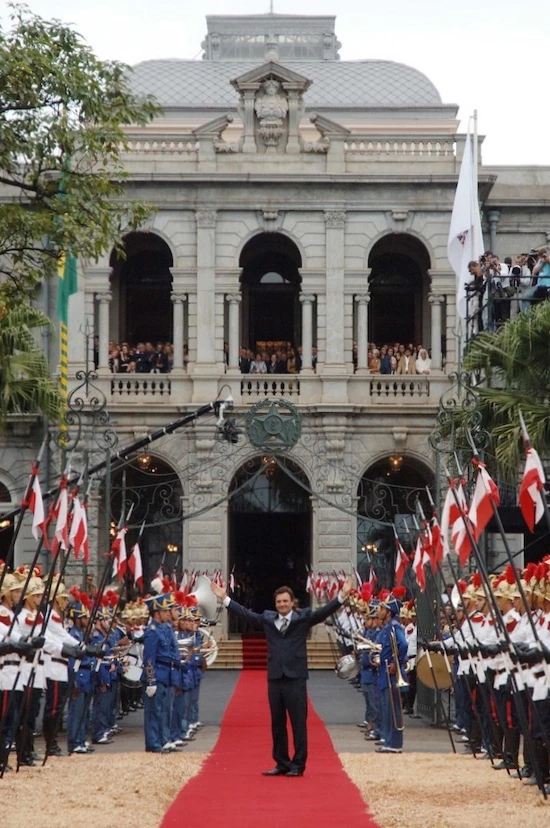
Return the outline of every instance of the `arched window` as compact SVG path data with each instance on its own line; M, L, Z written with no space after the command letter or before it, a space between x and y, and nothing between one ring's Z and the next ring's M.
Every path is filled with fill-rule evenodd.
M428 345L430 331L426 329L430 318L427 308L427 298L429 290L429 281L428 270L430 266L429 255L424 245L415 238L406 234L391 234L380 239L374 246L369 257L371 272L369 279L369 289L371 297L369 308L369 339L378 345L391 344L395 342Z

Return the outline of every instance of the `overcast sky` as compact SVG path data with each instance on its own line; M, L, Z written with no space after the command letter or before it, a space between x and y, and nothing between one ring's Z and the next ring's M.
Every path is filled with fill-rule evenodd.
M444 103L459 104L463 129L470 114L477 108L480 133L486 135L483 151L484 164L550 165L550 0L398 0L385 4L355 0L274 0L275 13L336 15L336 34L342 43L341 60L382 59L406 63L425 73L438 89ZM57 17L73 25L101 58L114 58L130 64L153 58L200 59L207 14L254 14L269 12L269 0L206 0L198 4L183 0L54 0L26 0L33 11L45 18ZM5 17L6 0L0 2Z

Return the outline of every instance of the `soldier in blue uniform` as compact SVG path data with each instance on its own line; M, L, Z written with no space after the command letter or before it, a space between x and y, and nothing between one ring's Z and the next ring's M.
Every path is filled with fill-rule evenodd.
M358 726L366 728L365 739L375 741L380 740L380 715L378 685L378 666L372 659L373 649L368 649L361 654L360 665L361 669L360 674L361 688L365 701L365 720ZM365 628L361 634L367 641L377 644L379 633L379 625L377 615L378 603L374 602L368 608L365 623Z
M109 722L110 701L109 690L111 682L111 662L105 657L97 661L92 676L93 705L92 710L92 744L108 744L113 740L108 736ZM106 635L108 631L111 616L106 607L100 607L97 611L93 634L91 638L91 644L100 647L106 647Z
M402 603L391 592L378 606L378 616L381 626L377 641L381 647L379 659L378 684L381 718L381 734L377 751L383 753L401 753L403 746L403 716L399 689L396 685L398 670L402 676L406 675L405 667L408 647L404 630L398 619ZM394 654L397 650L397 664Z
M180 606L178 619L174 626L180 657L180 685L176 687L171 719L170 734L170 741L178 747L182 746L188 741L194 740L193 736L188 737L188 725L187 718L193 680L192 673L189 661L193 644L192 617L188 608Z
M144 634L143 662L144 666L143 678L146 688L144 719L145 739L145 749L149 752L164 753L176 750L177 746L170 741L170 721L174 688L180 685L181 666L178 644L170 621L173 599L169 592L151 597L145 600L151 616L151 620Z
M192 618L192 622L191 626L193 639L192 652L189 662L190 669L192 674L192 684L189 702L188 715L188 729L186 737L190 738L194 732L202 727L199 716L199 698L201 682L204 676L205 664L205 658L201 651L205 640L199 630L202 616L199 607L191 607L190 610Z

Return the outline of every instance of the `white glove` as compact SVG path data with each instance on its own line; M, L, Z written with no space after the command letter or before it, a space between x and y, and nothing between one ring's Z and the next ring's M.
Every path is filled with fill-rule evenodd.
M156 685L146 686L146 693L147 697L151 698L155 695L157 690L157 686Z

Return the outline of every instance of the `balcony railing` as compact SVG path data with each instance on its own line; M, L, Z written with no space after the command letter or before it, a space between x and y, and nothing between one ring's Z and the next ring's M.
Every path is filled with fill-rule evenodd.
M369 383L370 387L370 396L373 401L392 399L417 399L428 398L430 395L430 383L427 379L409 378L405 379L392 377L394 378L381 378L371 379Z
M244 401L248 398L257 398L272 397L276 398L293 397L299 397L300 393L300 380L294 379L274 380L241 380L241 395Z
M111 397L115 399L118 398L166 398L171 396L171 380L165 377L156 375L150 375L144 378L123 376L111 380Z

